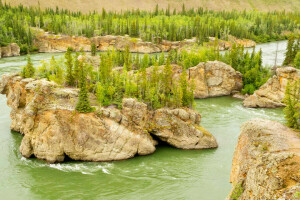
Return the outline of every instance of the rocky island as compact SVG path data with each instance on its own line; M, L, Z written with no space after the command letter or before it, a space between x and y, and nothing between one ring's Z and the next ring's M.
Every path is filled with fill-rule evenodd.
M151 110L147 109L147 105L134 99L123 99L121 110L113 107L98 107L96 111L88 114L79 113L75 111L75 106L78 99L78 89L66 88L60 88L55 83L44 80L24 79L16 74L2 76L0 84L0 92L7 95L7 104L12 108L11 113L12 122L11 129L24 135L20 148L20 151L23 156L28 158L32 156L52 162L63 162L66 156L74 160L95 161L106 161L127 159L139 155L145 155L153 153L158 140L163 141L177 148L186 149L196 149L213 148L217 147L217 143L214 137L200 125L201 117L199 113L188 108L182 109L173 109L163 108L155 110ZM91 97L92 106L95 97Z

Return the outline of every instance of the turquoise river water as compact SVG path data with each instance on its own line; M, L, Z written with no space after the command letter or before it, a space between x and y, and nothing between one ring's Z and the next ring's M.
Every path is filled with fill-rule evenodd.
M282 109L251 109L242 107L242 101L228 97L224 97L196 100L196 110L200 112L202 116L201 124L217 138L219 148L210 150L181 150L166 146L158 146L154 154L147 156L140 156L124 161L99 163L71 161L59 164L49 164L36 159L24 159L19 152L19 146L22 138L21 134L10 130L10 109L6 104L6 99L4 95L0 95L0 199L10 200L27 199L134 199L162 199L221 200L225 199L231 188L229 181L232 158L235 146L237 142L241 124L246 121L253 118L264 118L284 122ZM18 71L22 65L26 65L26 56L0 59L0 76L4 73ZM263 50L263 63L273 66L277 47L276 43L270 43L257 46ZM36 66L42 59L49 59L53 55L59 58L62 54L36 54L31 57ZM286 40L278 44L278 63L282 63Z

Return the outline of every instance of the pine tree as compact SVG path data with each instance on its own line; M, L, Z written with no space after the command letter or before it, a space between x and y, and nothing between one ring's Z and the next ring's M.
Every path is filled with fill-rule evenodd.
M285 117L287 121L287 126L291 127L292 128L298 128L298 118L296 118L297 114L296 109L296 104L298 104L298 101L296 101L296 97L293 95L295 95L296 87L294 88L288 81L286 88L284 100L283 100L286 106L284 109Z
M69 86L73 86L74 84L73 67L73 61L71 53L72 53L72 49L69 47L67 50L66 54L65 55L66 63L65 61L66 69L66 84Z
M188 107L190 103L189 100L188 88L186 87L188 87L187 78L187 74L185 69L184 68L182 74L181 72L180 81L180 86L182 94L182 97L181 102L182 106L184 106Z
M170 92L172 88L172 77L173 73L172 71L172 67L170 63L170 58L168 55L166 63L163 70L163 82L164 92L168 95Z
M298 69L300 69L300 50L296 55L294 61L294 67Z
M79 61L78 59L80 55L79 52L76 52L74 58L74 67L73 74L75 85L77 88L79 83L80 77L80 72L79 65Z
M285 59L283 63L283 65L288 65L292 63L293 61L293 54L294 54L293 50L294 42L294 38L292 35L290 38L289 36L287 48L285 55Z
M94 56L96 55L96 44L95 43L91 43L91 55Z
M21 72L22 77L27 78L32 78L34 76L35 72L35 68L33 67L33 63L32 63L30 55L28 55L27 58L27 64L24 68L23 66L22 74Z
M85 65L83 60L81 60L80 62L79 60L80 76L80 87L79 98L78 102L76 106L76 110L81 113L85 113L92 112L94 111L93 107L90 106L89 96L88 93L86 80L86 76L84 68L84 64Z

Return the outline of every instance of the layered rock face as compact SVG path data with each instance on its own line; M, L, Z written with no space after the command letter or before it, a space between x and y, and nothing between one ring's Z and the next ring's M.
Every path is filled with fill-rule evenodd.
M20 56L20 48L16 43L13 43L9 44L10 45L4 47L0 47L0 58L5 57Z
M296 195L298 195L300 191L300 141L299 132L294 131L283 125L274 121L259 119L254 119L242 124L241 131L234 154L231 172L230 181L233 187L228 199L251 200L261 200L280 199L285 200L296 199Z
M262 86L251 95L244 100L243 105L246 107L254 107L271 108L284 106L283 100L285 92L286 86L289 81L291 85L292 83L300 78L300 70L296 69L292 67L285 67L281 68L276 69L276 75L275 75L271 78Z
M213 148L217 147L217 143L214 137L199 125L201 117L199 113L190 109L170 109L164 108L156 110L149 110L145 104L133 99L123 99L123 108L120 110L113 107L103 108L97 107L96 111L92 113L84 114L76 112L75 108L78 98L78 90L70 88L60 88L55 84L45 80L23 79L16 74L12 75L3 75L0 84L0 93L6 94L8 105L12 108L11 115L12 122L11 129L24 134L21 144L20 149L21 154L25 157L37 156L37 158L46 160L49 162L62 162L67 156L74 160L95 161L104 161L119 160L131 158L137 155L146 155L154 152L157 142L152 137L154 134L159 139L166 142L175 147L185 149L196 149ZM92 105L96 106L95 97L91 96Z

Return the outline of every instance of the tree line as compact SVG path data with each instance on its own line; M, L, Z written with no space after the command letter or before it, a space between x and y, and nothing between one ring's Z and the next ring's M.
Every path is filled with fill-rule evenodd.
M258 42L286 39L286 33L292 33L300 30L300 12L295 12L275 11L266 13L255 11L212 11L201 8L186 10L184 4L181 10L160 9L157 5L153 11L130 10L119 12L107 12L104 8L101 13L93 12L86 14L79 12L73 12L59 8L42 10L38 7L25 7L21 5L16 8L0 2L0 45L5 45L12 42L18 43L21 47L22 52L33 51L37 49L33 46L34 34L30 27L37 27L57 34L59 33L78 36L83 35L87 37L91 37L101 35L129 35L133 37L139 37L146 41L159 42L162 40L179 41L195 37L200 44L207 41L209 36L227 40L229 35L232 35L239 38L245 38L254 40Z

